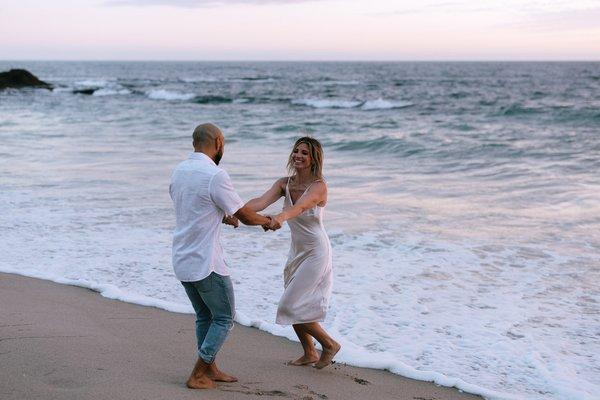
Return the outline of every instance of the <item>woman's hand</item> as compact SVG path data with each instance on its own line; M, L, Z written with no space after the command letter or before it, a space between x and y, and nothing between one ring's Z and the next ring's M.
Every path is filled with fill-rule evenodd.
M262 226L265 231L269 230L273 230L274 231L280 229L282 225L282 222L275 217L268 215L267 218L269 218L269 223L267 224L262 225Z
M279 215L272 217L272 229L275 230L279 229L282 227L284 220L280 213Z

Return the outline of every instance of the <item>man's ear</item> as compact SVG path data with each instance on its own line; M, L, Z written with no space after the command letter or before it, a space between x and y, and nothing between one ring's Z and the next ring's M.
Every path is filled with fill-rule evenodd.
M224 140L223 136L218 136L215 140L215 148L217 151L223 148L224 144Z

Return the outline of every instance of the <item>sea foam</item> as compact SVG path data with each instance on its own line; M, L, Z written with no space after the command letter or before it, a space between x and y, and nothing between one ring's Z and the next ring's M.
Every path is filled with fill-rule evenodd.
M108 85L111 80L109 79L85 79L87 80L77 81L75 83L76 86L85 87L103 87L107 85Z
M115 89L106 88L102 88L95 91L94 90L93 96L101 96L122 95L127 95L132 93L130 90L126 89L119 89L115 88Z
M395 102L382 99L378 99L374 100L368 100L362 104L361 109L366 110L381 110L403 108L413 106L414 104L410 102Z
M151 99L160 100L188 100L192 99L197 96L193 93L183 93L175 91L163 89L158 89L156 90L151 90L147 92L147 96Z
M297 99L290 102L295 105L300 105L312 107L317 108L352 108L360 106L363 102L358 101L330 100L318 99Z
M396 102L387 100L379 99L363 101L355 100L340 100L318 99L298 99L290 101L294 105L301 105L316 108L329 109L342 108L359 108L366 111L375 110L385 110L403 108L413 106L414 104L410 102Z

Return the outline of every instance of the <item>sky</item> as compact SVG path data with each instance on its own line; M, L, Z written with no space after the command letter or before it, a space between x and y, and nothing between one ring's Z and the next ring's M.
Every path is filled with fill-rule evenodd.
M557 0L553 1L523 0L406 1L401 0L62 0L0 0L0 60L355 60L380 61L391 60L593 60L600 61L600 0Z

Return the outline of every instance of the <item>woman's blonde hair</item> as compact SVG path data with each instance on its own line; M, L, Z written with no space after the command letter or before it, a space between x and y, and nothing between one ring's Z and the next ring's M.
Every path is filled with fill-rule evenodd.
M314 178L318 179L322 179L323 161L324 157L321 143L317 139L310 137L306 136L298 139L295 143L290 154L288 159L287 168L290 174L293 175L294 171L293 162L293 158L294 150L301 144L306 144L309 149L309 151L311 158L311 173Z

